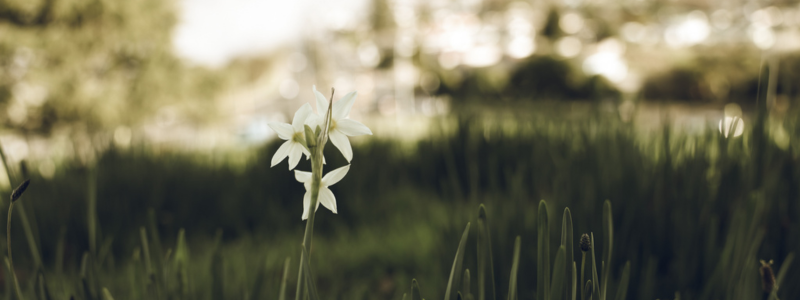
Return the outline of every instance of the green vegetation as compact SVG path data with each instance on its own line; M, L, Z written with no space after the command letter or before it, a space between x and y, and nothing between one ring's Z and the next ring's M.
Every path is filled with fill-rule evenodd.
M788 151L776 146L768 127L750 126L741 137L726 139L713 129L695 135L667 128L654 134L644 135L600 112L584 121L560 121L502 113L443 120L430 137L410 146L373 137L370 142L354 144L354 159L348 176L332 188L339 202L338 216L321 210L317 217L314 243L310 255L320 299L400 299L403 295L433 299L444 297L450 281L450 298L501 299L514 292L519 300L566 295L618 299L671 299L679 293L682 299L751 299L762 296L759 260L774 260L778 297L789 300L800 294L796 286L780 284L782 278L797 278L797 268L787 267L798 245L798 188L795 183L800 174L797 146L798 121L789 119L782 123L792 138ZM278 168L270 169L268 164L278 144L270 144L252 156L244 167L220 163L225 158L163 153L155 156L143 148L113 149L101 156L94 171L77 163L63 166L50 181L11 165L13 184L31 176L31 184L22 201L18 201L11 229L14 263L23 293L29 298L43 291L55 298L97 299L108 293L116 299L169 298L209 299L294 297L297 268L286 268L286 258L299 263L303 186ZM571 246L582 232L597 236L586 259ZM87 206L90 186L96 188L97 229L91 230ZM329 169L346 163L337 149L325 149ZM96 251L91 251L90 232L96 232ZM520 236L517 264L514 258L516 236ZM298 169L308 169L309 161L302 160ZM418 286L410 290L414 277ZM475 209L484 202L487 209Z

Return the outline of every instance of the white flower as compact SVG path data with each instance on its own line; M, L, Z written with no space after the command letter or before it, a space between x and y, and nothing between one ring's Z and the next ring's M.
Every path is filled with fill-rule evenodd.
M361 123L347 118L354 103L357 93L351 92L346 95L334 104L332 110L331 126L329 132L329 139L340 151L350 163L353 155L351 146L347 136L355 136L367 134L372 135L370 129ZM312 115L308 123L315 124L311 127L319 126L324 127L324 121L328 108L328 102L322 94L313 87L316 98L318 115Z
M310 153L302 143L305 139L304 132L304 125L308 119L308 116L313 113L311 106L306 102L295 114L292 124L272 122L268 124L278 135L281 139L286 140L278 149L272 159L271 163L271 167L276 165L281 162L284 158L289 157L289 171L295 168L303 154L310 157Z
M346 165L330 172L324 176L321 180L319 191L318 200L315 210L316 211L321 204L336 214L337 213L336 198L328 187L340 181L347 173L349 171L350 165ZM297 181L304 183L306 191L303 201L304 207L302 218L302 220L306 220L309 215L309 210L311 203L311 189L312 173L303 171L295 170L295 176Z

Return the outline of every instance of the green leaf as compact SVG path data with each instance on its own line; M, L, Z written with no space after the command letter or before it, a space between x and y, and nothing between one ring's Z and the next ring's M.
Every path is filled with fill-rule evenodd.
M452 296L452 291L457 291L460 277L464 253L464 248L465 248L470 226L469 221L464 231L460 242L458 248L451 271L447 287L445 294L445 300L450 300Z
M290 261L291 261L290 257L287 257L284 264L284 269L282 278L280 291L278 300L285 300L286 298L286 293L287 279L289 275L290 265Z
M315 147L316 145L316 136L313 131L309 125L304 125L304 130L305 144L306 148L310 149Z
M622 272L622 273L619 285L615 299L618 300L622 300L626 299L626 296L628 288L630 277L630 261L627 261Z
M574 258L574 253L573 224L571 214L569 208L565 208L562 219L561 246L565 246L565 269L564 280L567 284L564 285L566 299L574 299L575 281L571 278L575 277L573 272Z
M478 232L477 236L478 246L478 300L486 300L486 276L488 271L489 279L491 287L491 299L496 300L496 294L495 281L493 269L493 263L490 231L488 226L487 217L485 206L482 203L479 207L478 218Z
M309 299L312 300L320 300L319 296L317 292L316 286L310 266L309 260L309 256L306 250L306 247L301 245L302 250L304 255L302 255L303 259L302 264L305 276L306 286L308 291Z
M577 298L577 271L576 264L573 260L572 273L572 283L571 292L572 290L571 296L571 300L576 300Z
M603 213L603 228L604 234L606 238L605 244L605 258L603 267L602 294L600 294L600 299L605 300L610 273L611 263L613 244L613 220L611 203L608 199L604 202Z
M521 244L521 237L517 236L515 241L513 259L512 265L509 282L509 290L507 298L509 300L514 300L518 298L517 291L517 276L519 264L519 260Z
M537 299L550 299L550 272L549 249L549 232L547 208L546 202L541 199L538 210L538 225L537 236L538 240L537 247Z

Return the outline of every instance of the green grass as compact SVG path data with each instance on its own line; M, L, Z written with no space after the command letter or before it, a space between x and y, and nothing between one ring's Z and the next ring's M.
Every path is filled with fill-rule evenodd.
M789 118L782 123L793 139L787 151L776 146L768 131L763 135L749 127L743 137L726 140L712 129L694 135L668 128L644 136L627 124L599 114L593 118L569 122L500 114L445 119L430 137L410 147L382 139L354 145L355 158L347 178L332 188L339 204L339 215L319 211L310 261L320 299L401 299L403 295L428 299L442 299L451 281L450 298L504 299L516 277L516 299L535 299L538 295L579 295L587 284L571 280L583 269L580 250L568 245L584 233L595 233L594 254L586 260L593 299L667 299L679 292L682 299L752 299L760 296L759 259L775 259L775 273L789 282L800 275L796 268L785 268L791 253L800 246L799 205L800 152L797 121ZM15 215L11 225L15 269L28 300L47 293L54 299L100 299L109 294L115 299L245 299L294 297L298 265L286 268L286 258L298 264L304 224L301 220L303 186L279 166L270 170L268 162L277 145L269 144L242 165L207 162L206 157L164 153L155 155L141 148L104 152L93 170L74 162L62 166L51 181L10 166L15 179L33 177L23 201L26 210L15 213L28 219L30 233ZM783 283L777 293L782 300L800 297L799 287ZM326 151L329 169L344 164L343 159L336 151ZM573 234L562 232L569 208ZM459 272L453 272L456 253L464 256ZM515 240L519 235L519 261L514 264ZM459 280L467 269L478 271L468 280ZM41 253L41 274L32 253ZM96 212L96 229L92 229L91 212ZM94 196L97 209L87 207ZM463 253L458 245L466 235ZM297 168L308 171L308 161ZM415 278L419 289L410 290Z

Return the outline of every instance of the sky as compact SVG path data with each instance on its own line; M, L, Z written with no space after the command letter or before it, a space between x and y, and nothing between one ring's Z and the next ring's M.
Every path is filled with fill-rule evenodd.
M328 1L312 0L182 0L179 13L179 23L173 34L174 51L180 56L194 63L212 67L220 67L236 56L268 52L282 46L298 42L310 32L332 26L337 26L363 16L368 0L332 0Z

